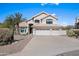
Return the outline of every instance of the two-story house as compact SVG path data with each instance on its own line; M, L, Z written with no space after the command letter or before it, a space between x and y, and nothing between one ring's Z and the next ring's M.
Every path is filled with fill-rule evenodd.
M34 16L29 20L24 22L19 23L19 30L20 34L32 33L37 35L46 34L48 35L48 33L49 35L52 30L56 30L57 28L57 17L54 15L49 14L44 12L43 12L41 13L40 13Z

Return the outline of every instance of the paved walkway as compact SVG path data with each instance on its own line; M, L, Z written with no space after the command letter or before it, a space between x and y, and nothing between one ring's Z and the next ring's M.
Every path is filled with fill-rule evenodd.
M31 40L25 47L22 51L14 54L11 54L11 56L52 56L66 52L75 50L79 50L79 40L71 38L69 38L65 36L34 36Z

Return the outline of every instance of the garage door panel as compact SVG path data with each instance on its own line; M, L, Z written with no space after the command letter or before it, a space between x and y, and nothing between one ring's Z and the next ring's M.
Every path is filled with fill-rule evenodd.
M53 30L34 30L33 33L35 35L66 35L66 31Z
M36 35L50 35L50 33L51 35L50 30L36 30Z

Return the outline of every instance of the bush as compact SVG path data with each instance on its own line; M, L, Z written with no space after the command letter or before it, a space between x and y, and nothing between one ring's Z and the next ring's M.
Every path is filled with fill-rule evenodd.
M14 41L14 37L12 36L14 36L12 30L6 30L8 29L4 30L0 29L0 45L3 45L10 44Z
M77 34L72 30L67 30L67 35L70 37L77 36Z
M74 26L72 25L69 25L65 26L61 26L61 29L64 30L69 30L74 28Z
M73 29L73 30L75 33L76 34L79 36L79 29Z

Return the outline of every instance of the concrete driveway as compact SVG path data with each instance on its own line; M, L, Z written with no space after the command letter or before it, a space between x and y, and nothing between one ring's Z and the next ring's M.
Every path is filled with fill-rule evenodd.
M66 36L33 36L33 38L31 40L25 47L22 51L14 54L11 54L11 56L53 56L66 52L70 51L79 50L79 40L74 38L70 38Z

